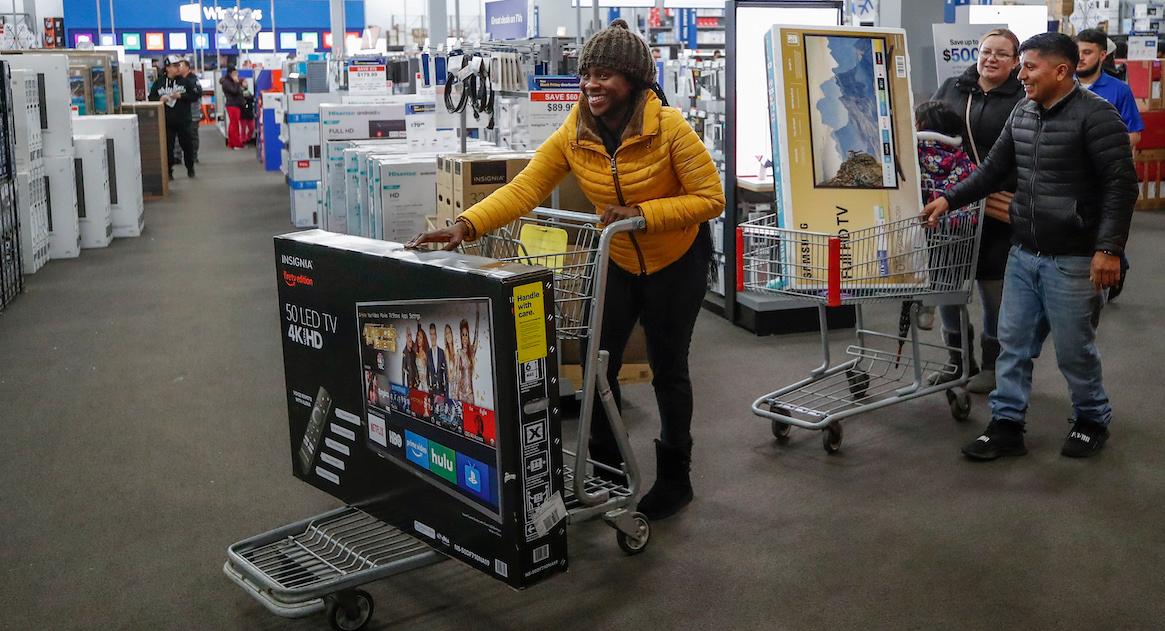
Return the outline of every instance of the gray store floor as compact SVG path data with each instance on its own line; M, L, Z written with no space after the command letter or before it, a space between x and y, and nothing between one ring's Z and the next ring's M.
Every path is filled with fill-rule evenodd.
M957 451L987 420L982 398L976 398L972 423L955 424L939 396L872 413L848 424L842 454L827 457L817 434L795 430L792 443L780 447L747 408L754 396L798 378L816 364L816 334L759 339L706 312L699 321L691 358L696 390L696 502L681 515L658 525L647 553L625 558L607 527L594 521L571 529L571 571L519 594L452 561L374 585L377 608L371 629L650 628L870 629L879 628L1158 628L1165 613L1165 472L1161 366L1165 343L1156 333L1163 307L1165 215L1139 214L1135 220L1132 275L1124 296L1105 312L1101 333L1107 381L1118 414L1107 450L1095 460L1073 461L1058 456L1069 409L1051 349L1038 364L1027 457L989 464L967 463ZM0 629L326 629L322 617L290 622L273 617L226 578L220 569L230 542L335 507L333 499L291 478L271 236L289 230L286 189L278 174L262 174L250 152L227 152L212 133L205 133L198 180L179 175L168 200L148 204L146 233L71 261L55 261L29 280L28 288L0 319ZM659 425L648 385L626 387L633 437L650 468L649 441ZM880 320L893 326L893 314L882 310Z

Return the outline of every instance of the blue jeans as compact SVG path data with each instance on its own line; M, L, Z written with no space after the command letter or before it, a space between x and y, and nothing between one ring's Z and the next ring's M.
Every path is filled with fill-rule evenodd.
M1099 311L1103 302L1102 293L1094 288L1089 278L1091 257L1038 255L1014 246L1008 259L999 324L1000 356L997 362L997 388L989 397L993 419L1007 420L1022 423L1028 407L1032 380L1033 359L1039 356L1045 339L1051 334L1057 356L1059 369L1067 381L1076 419L1108 425L1112 415L1109 399L1103 387L1100 356L1094 341Z

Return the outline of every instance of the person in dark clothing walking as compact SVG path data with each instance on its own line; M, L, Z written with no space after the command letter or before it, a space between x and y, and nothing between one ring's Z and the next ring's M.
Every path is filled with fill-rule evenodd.
M1019 58L1019 39L1008 29L994 29L981 36L977 64L969 67L962 75L947 79L931 99L943 103L961 117L963 148L976 164L981 164L1000 135L1012 110L1024 98L1022 86L1017 77ZM1011 239L1008 208L1016 187L1015 177L1009 174L997 190L988 197L981 237L976 280L983 313L979 342L981 363L977 365L973 353L969 363L974 374L968 385L968 391L985 395L995 389L996 381L996 361L999 354L998 323L1004 276ZM960 309L956 306L939 307L945 344L952 348L961 348ZM961 374L937 373L931 380L937 382L959 379ZM961 369L962 362L958 352L952 352L951 363Z
M227 114L227 127L228 131L226 142L228 149L241 150L244 146L242 127L242 109L244 105L244 91L236 67L232 65L227 67L227 73L220 81L224 96L225 106Z
M192 130L191 117L192 104L199 103L202 95L201 88L193 75L183 76L180 69L178 57L169 57L165 69L165 75L158 78L152 85L148 98L152 101L159 101L165 104L167 137L168 164L170 177L173 178L173 168L176 161L174 156L175 144L179 144L183 152L183 158L189 177L195 177L194 162L195 154L191 138L196 129Z
M199 160L200 134L199 131L203 116L201 97L202 93L201 84L199 80L198 74L193 71L188 60L182 59L179 63L179 68L182 76L191 79L195 84L199 86L199 97L198 101L194 103L190 109L191 133L190 139L193 155L193 161L198 164Z
M997 387L990 397L992 420L982 435L961 450L968 458L985 460L1025 454L1024 423L1030 397L1033 363L1049 333L1053 339L1059 367L1068 384L1074 410L1074 423L1060 452L1067 457L1084 457L1096 454L1108 440L1112 409L1104 387L1095 336L1104 290L1120 280L1120 255L1125 247L1138 190L1129 138L1120 116L1111 104L1077 84L1074 75L1080 57L1073 39L1061 33L1044 33L1030 38L1020 46L1021 66L1018 76L1029 100L1017 105L987 158L972 176L923 208L929 224L934 225L941 214L987 196L1013 175L1019 183L1009 209L1014 244L1009 253L999 327L1001 349L997 372Z
M656 441L656 482L638 503L638 510L653 520L673 515L693 500L691 480L693 390L689 372L689 346L704 297L712 245L708 221L723 212L725 199L720 179L709 152L679 111L665 106L655 91L656 66L647 43L619 18L587 40L579 55L580 97L563 124L538 150L528 166L506 185L461 214L451 227L419 235L409 246L440 241L450 248L508 224L536 207L569 172L573 172L604 225L635 217L644 217L645 230L617 235L612 241L599 348L608 353L607 379L618 404L618 376L625 348L637 322L643 325L661 423L660 439ZM621 472L623 464L615 436L601 406L597 406L588 449L593 460ZM625 485L624 476L599 469L597 476Z

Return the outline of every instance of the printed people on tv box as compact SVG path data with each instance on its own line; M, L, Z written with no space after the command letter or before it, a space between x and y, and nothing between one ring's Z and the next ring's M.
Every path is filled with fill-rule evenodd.
M469 502L488 507L488 513L496 516L499 502L498 463L489 303L486 299L360 303L356 312L363 332L361 354L367 389L368 446L376 452L420 473L422 477Z

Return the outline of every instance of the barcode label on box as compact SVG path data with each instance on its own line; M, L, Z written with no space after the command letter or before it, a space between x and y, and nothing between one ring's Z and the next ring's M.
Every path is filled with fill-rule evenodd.
M535 549L533 553L533 563L537 564L549 558L550 554L549 544L545 544Z
M899 78L905 78L907 73L906 58L903 56L896 56L895 59L896 76Z
M534 519L534 526L538 537L545 536L556 525L567 516L567 511L560 492L555 492L551 498L541 505L535 514Z
M494 565L495 571L497 574L503 577L508 577L508 564L499 559L495 559Z

